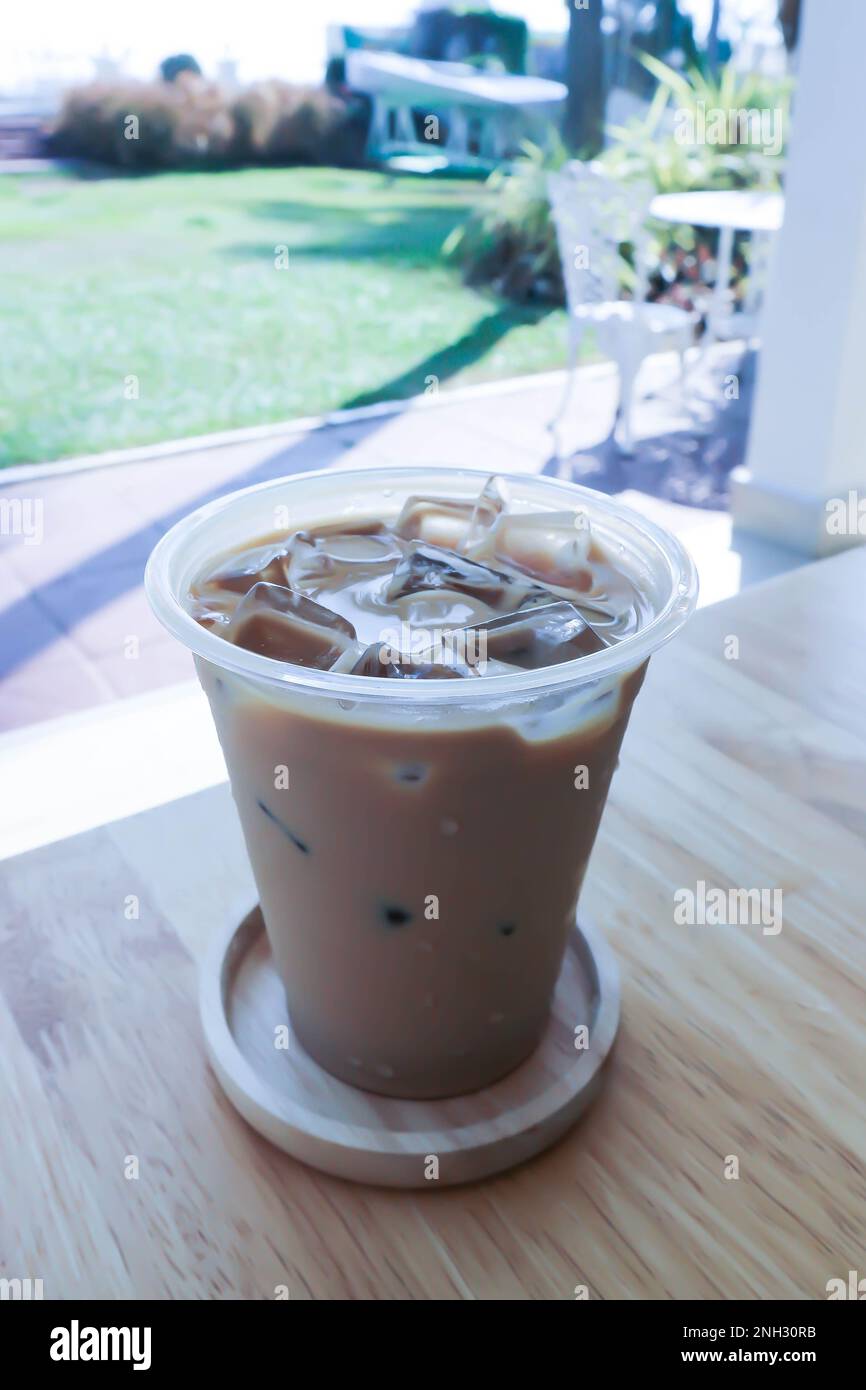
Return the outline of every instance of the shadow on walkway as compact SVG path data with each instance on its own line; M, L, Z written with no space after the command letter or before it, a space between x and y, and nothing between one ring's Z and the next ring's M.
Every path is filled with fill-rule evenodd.
M566 458L551 457L542 471L549 476L556 476L611 494L632 489L663 500L702 509L726 510L729 505L729 479L731 471L745 459L756 372L756 352L747 349L738 362L699 366L687 381L685 391L690 406L682 427L638 439L633 456L625 456L611 434L597 445ZM649 413L650 406L638 407L638 415Z
M434 382L438 385L481 358L494 347L516 326L539 323L551 310L526 311L510 306L490 313L462 337L447 347L430 355L422 364L391 380L386 386L375 391L362 393L345 402L343 409L357 408L384 399L405 399L429 389Z
M160 535L192 510L233 490L283 476L328 467L347 450L346 432L337 428L298 438L243 473L211 487L63 572L61 576L38 585L0 613L0 679L34 658L85 619L140 585L147 557ZM738 396L727 400L716 374L708 372L698 395L697 384L690 385L693 420L684 427L641 440L634 456L626 459L610 436L594 448L581 451L568 459L550 459L541 471L586 484L609 494L632 488L663 499L701 508L724 508L727 504L729 471L743 459L755 369L754 354L747 354L737 366ZM499 310L487 316L471 333L382 386L387 399L418 392L429 377L443 381L489 350L513 325L513 310ZM386 415L352 425L351 446L367 440L391 418ZM348 407L368 403L369 396L363 395L345 403ZM651 413L652 405L641 407L640 414Z
M314 436L315 448L308 448L308 436L300 437L252 468L202 493L70 568L64 574L31 589L27 595L0 612L0 680L34 658L81 621L141 584L146 559L162 533L191 511L231 491L283 476L327 467L346 451L343 432L324 430ZM507 308L490 313L470 333L411 367L408 371L382 385L375 394L363 394L345 402L342 408L354 408L378 399L405 399L422 392L433 379L440 384L487 353L521 319L519 311ZM370 437L393 417L382 416L352 426L353 444ZM34 622L34 605L41 618Z

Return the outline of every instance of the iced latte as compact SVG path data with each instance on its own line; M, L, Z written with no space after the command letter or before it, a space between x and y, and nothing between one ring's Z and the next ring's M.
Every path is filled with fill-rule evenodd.
M560 483L407 469L304 476L227 498L176 527L154 554L147 581L158 610L170 591L174 627L190 645L215 718L295 1036L318 1063L348 1083L388 1095L428 1099L476 1090L506 1074L531 1054L543 1032L581 886L630 713L651 650L679 625L694 600L694 573L677 543L601 498Z

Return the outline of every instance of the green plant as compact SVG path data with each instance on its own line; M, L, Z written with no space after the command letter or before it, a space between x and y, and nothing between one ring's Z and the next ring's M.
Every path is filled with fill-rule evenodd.
M608 130L610 141L599 162L616 179L645 181L657 192L779 186L785 157L739 141L688 143L671 128L670 110L673 103L681 126L714 110L734 113L747 110L778 112L783 131L787 130L792 83L736 73L730 64L720 70L716 81L695 69L685 76L648 54L640 60L659 82L646 115ZM518 300L538 299L562 302L564 292L555 232L549 208L546 183L548 173L560 167L569 156L562 141L556 138L546 150L527 143L519 160L494 172L485 183L477 210L445 241L444 254L460 263L469 283L489 283L502 294ZM655 251L660 262L675 247L693 250L696 239L691 229L669 229L658 234ZM732 121L734 135L746 129Z
M720 69L716 78L695 68L684 75L651 55L642 55L641 62L659 82L647 113L623 126L609 127L612 140L600 159L613 178L645 180L657 193L754 188L777 190L781 187L786 138L782 139L778 153L768 153L763 146L742 138L759 132L747 113L767 113L766 134L787 134L793 85L790 79L770 79L758 74L738 72L730 63ZM670 279L672 264L678 267L675 278L683 278L684 255L698 257L686 278L696 279L700 273L699 262L714 255L714 233L664 224L657 227L652 251L662 279ZM747 253L742 243L735 258L744 273ZM682 138L694 133L724 138L696 139ZM674 107L674 130L670 129L670 107Z
M174 81L101 83L73 89L67 93L49 138L55 152L137 171L220 168L239 163L295 164L300 163L359 163L366 133L363 119L351 106L323 88L303 88L276 81L256 84L235 97L185 70Z
M568 160L568 152L560 140L556 140L548 151L528 141L523 144L523 154L510 166L495 170L484 183L479 206L463 225L456 227L443 246L445 257L460 264L469 284L490 283L501 293L520 302L533 298L562 303L564 292L555 230L550 213L546 183L548 173Z
M235 132L223 92L211 83L183 80L171 83L126 82L94 84L68 91L49 138L55 152L134 170L219 167L233 159Z
M790 80L770 80L759 75L738 73L730 63L721 69L716 80L693 68L686 76L648 54L640 60L659 82L646 115L607 129L612 140L600 160L615 178L644 178L660 193L708 189L779 187L784 160L784 144L778 155L766 153L764 148L737 140L690 140L682 138L691 124L698 133L710 113L768 112L777 117L783 132L787 132L792 86ZM746 132L741 121L721 122L726 135ZM669 111L675 102L675 130L670 129Z
M363 122L356 119L349 105L325 88L296 87L278 80L259 82L246 89L233 102L231 109L237 135L239 155L244 162L260 164L307 164L328 163L348 165L360 163L366 132Z

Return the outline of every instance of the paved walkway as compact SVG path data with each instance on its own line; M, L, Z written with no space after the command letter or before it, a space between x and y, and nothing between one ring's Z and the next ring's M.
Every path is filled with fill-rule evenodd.
M562 392L562 373L417 403L391 415L156 456L150 459L23 481L0 489L0 729L9 729L190 679L191 658L157 623L144 600L142 568L155 542L179 516L226 491L282 475L323 467L348 468L384 464L446 464L509 472L555 473L619 495L686 536L698 560L714 558L708 597L721 597L739 587L740 577L724 571L729 540L724 480L742 455L744 410L731 413L731 424L720 427L719 391L711 385L705 399L692 387L688 417L681 407L671 360L648 363L644 386L655 393L640 407L638 429L642 442L635 459L624 461L609 438L617 390L615 372L607 366L588 368L580 376L562 435L561 461L551 458L551 438L546 427ZM19 532L42 512L42 540L32 544ZM723 355L714 366L715 377L732 363Z

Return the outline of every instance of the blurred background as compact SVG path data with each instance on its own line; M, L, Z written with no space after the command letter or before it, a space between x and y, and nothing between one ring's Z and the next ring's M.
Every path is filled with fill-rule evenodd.
M0 67L0 305L8 347L0 361L0 727L11 728L168 686L191 674L187 659L157 627L141 592L142 569L152 545L177 516L231 488L309 468L428 462L553 474L615 494L683 535L699 562L705 603L862 537L855 490L862 481L866 416L854 365L866 354L866 156L858 144L860 56L866 43L866 5L838 0L830 17L812 0L549 0L444 5L378 0L274 8L258 0L237 9L156 0L139 14L96 0L74 9L50 2L7 18ZM855 496L835 530L827 509Z
M446 7L374 0L353 7L351 25L338 5L290 6L280 15L260 0L237 9L156 1L132 22L117 6L92 1L74 10L54 3L9 19L0 66L0 156L4 173L0 214L7 312L30 324L14 360L3 363L2 464L9 465L84 454L414 394L425 387L427 357L453 349L438 380L453 385L562 367L566 350L565 293L543 176L569 153L602 154L616 177L646 178L656 192L780 185L785 149L766 155L747 136L718 143L676 143L675 110L684 104L787 111L793 84L796 6L771 0L609 0L583 8L557 0ZM702 308L712 281L716 232L658 223L651 294ZM416 71L418 60L463 64L502 83L502 105L462 105L460 87L471 79ZM733 297L744 289L748 237L734 248ZM283 245L299 273L274 280L275 247ZM506 163L515 187L485 189L482 179ZM122 383L128 374L149 382L131 410ZM668 105L652 104L661 87Z

